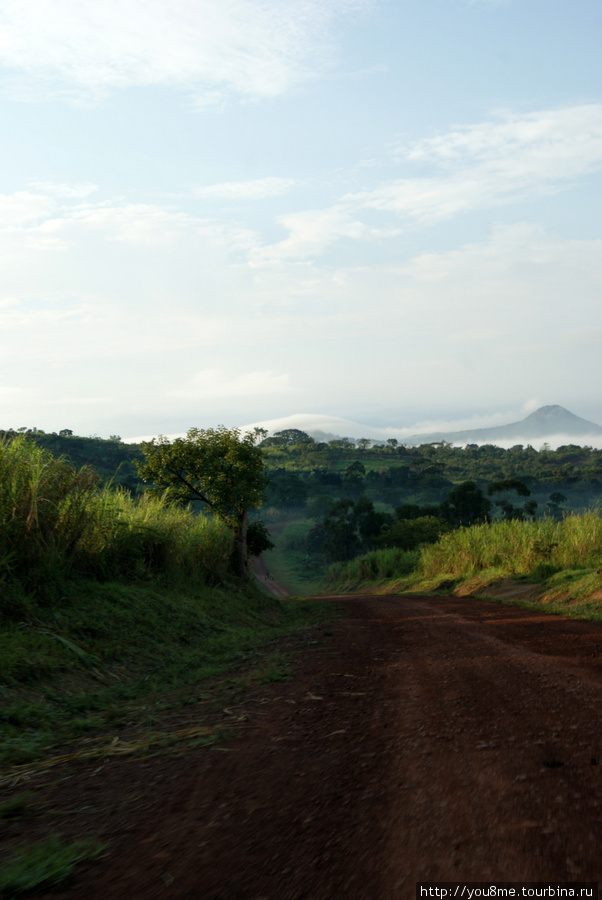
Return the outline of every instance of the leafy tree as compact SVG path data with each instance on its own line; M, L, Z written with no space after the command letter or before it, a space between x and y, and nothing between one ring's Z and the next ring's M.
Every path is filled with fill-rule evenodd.
M264 428L255 426L253 430L254 436L255 434L257 444L261 444L268 436L268 430Z
M253 557L258 557L265 551L272 550L275 546L271 540L268 530L262 520L255 520L249 524L247 532L247 546L248 554Z
M330 561L342 561L351 559L360 551L360 541L356 530L355 503L350 498L344 498L334 504L329 514L323 523L324 533L323 549Z
M515 504L515 499L512 495L515 493L522 497L529 497L531 493L530 489L521 481L517 478L512 477L491 482L488 486L488 495L492 496L496 494L505 494L507 495L494 501L496 506L500 509L503 519L510 520L514 519L523 520L526 515L534 517L536 513L537 505L537 501L527 501L522 507Z
M391 547L397 547L404 550L412 550L426 543L436 543L442 534L450 530L450 526L444 519L434 516L422 516L417 518L397 520L383 528L379 540L380 546Z
M239 429L220 428L203 430L195 428L189 430L186 437L169 441L164 435L141 444L144 462L137 464L139 473L143 480L167 491L168 495L177 502L186 503L200 501L232 530L234 536L233 567L240 576L248 576L248 509L261 507L266 480L262 450L255 446L256 436L252 434L242 436Z
M467 481L453 487L447 498L441 505L441 513L445 519L453 525L464 526L469 526L479 522L484 522L488 521L491 503L474 481Z
M359 497L363 490L365 474L365 468L361 462L356 460L345 469L343 480L343 485L347 493L355 497Z
M276 506L291 507L302 507L305 503L307 499L307 486L298 474L287 470L283 467L269 473L268 501Z
M280 439L283 445L290 446L303 443L314 443L314 439L302 430L291 428L292 429L287 429L277 432L275 432L274 437Z
M327 516L335 503L333 496L321 494L315 497L307 507L306 512L306 517L309 519L321 519Z
M561 507L561 504L567 501L567 497L560 492L554 491L549 496L547 504L549 514L555 518L561 518L563 511Z
M405 503L395 508L395 517L399 520L404 520L421 518L427 516L436 517L440 517L440 506L436 505L421 506L417 504Z
M364 551L377 547L379 536L383 528L393 523L394 519L389 513L376 511L372 502L367 497L361 496L355 505L354 513L357 531L360 537Z

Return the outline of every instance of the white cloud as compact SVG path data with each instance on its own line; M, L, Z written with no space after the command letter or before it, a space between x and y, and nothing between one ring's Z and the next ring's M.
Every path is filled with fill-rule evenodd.
M6 229L13 230L37 223L43 219L47 219L55 208L55 202L49 197L25 191L21 191L10 194L0 194L0 229Z
M369 5L369 0L309 0L294 4L278 0L170 0L70 0L5 0L0 9L0 64L54 85L101 93L110 89L147 85L184 86L212 102L231 92L247 97L276 97L313 73L329 66L333 53L329 38L332 20Z
M561 189L571 182L602 168L602 105L591 104L522 115L507 114L500 122L487 122L460 128L397 150L399 160L433 166L445 174L401 179L374 190L347 195L342 202L350 206L392 211L427 224L447 219L469 210L489 208Z
M47 182L31 182L30 187L34 191L60 198L73 199L82 199L97 191L99 186L91 183L71 184Z
M295 184L294 180L275 177L268 177L246 181L228 182L204 187L195 188L193 193L198 198L220 198L230 200L250 200L267 198L281 195L287 193Z
M334 206L323 210L307 210L282 216L277 221L288 230L289 236L283 240L272 245L268 245L251 252L251 263L257 265L291 259L303 260L320 255L332 245L342 238L368 242L382 239L399 233L399 229L377 228L366 224L353 217L347 209Z
M270 371L257 371L233 377L219 369L209 369L198 373L186 384L180 388L168 392L168 396L182 398L190 400L206 400L258 396L277 393L286 393L291 390L288 374L277 375Z

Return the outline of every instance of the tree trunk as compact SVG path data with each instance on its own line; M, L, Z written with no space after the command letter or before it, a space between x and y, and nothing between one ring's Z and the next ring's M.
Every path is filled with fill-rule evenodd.
M240 577L249 578L248 562L247 543L248 517L246 509L240 517L234 532L234 545L232 557L234 570Z

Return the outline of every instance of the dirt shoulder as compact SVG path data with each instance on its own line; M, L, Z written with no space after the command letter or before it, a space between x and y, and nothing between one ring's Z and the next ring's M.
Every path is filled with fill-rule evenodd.
M415 881L602 881L602 626L468 599L381 595L331 598L345 610L329 638L305 652L290 682L267 685L238 697L227 713L237 723L235 740L182 755L71 765L36 786L40 816L64 835L95 833L112 844L106 856L82 869L68 889L45 895L53 898L103 900L170 898L239 898L279 900L346 898L362 900L414 897Z

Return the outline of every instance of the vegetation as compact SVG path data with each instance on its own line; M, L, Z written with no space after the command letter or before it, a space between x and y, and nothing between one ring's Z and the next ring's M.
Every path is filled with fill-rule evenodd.
M222 426L216 429L201 430L194 428L189 430L185 439L180 438L170 441L163 436L141 444L145 462L138 465L139 474L144 481L166 490L166 496L181 503L200 502L231 530L233 537L233 564L240 577L248 576L247 546L248 510L261 506L267 481L262 452L255 446L256 436L251 434L241 435L239 429L227 429ZM270 539L257 527L253 535L255 548L268 549ZM265 546L260 546L263 535Z
M549 518L560 520L570 512L582 513L602 502L602 451L572 445L539 451L519 445L507 450L492 445L458 448L444 442L407 448L393 439L381 444L367 439L317 441L298 429L288 429L269 437L262 428L246 439L262 460L262 474L268 479L261 522L253 505L248 505L247 551L256 556L275 542L276 550L269 555L269 567L296 591L320 590L329 565L388 548L407 552L426 544L453 530L488 521ZM44 434L37 429L22 429L30 440L75 464L94 471L105 485L109 481L132 497L149 495L137 470L148 464L141 448L123 444L117 435L108 440L78 437L65 428L58 434ZM282 539L287 523L298 523L294 550ZM237 540L229 546L241 572L244 565L244 550ZM191 503L194 510L207 505L198 498ZM236 523L230 519L230 531L236 540ZM182 497L187 503L194 492Z
M602 519L597 511L580 515L570 515L559 521L549 517L540 521L506 520L459 528L443 535L436 544L425 544L415 553L394 555L389 551L375 551L346 563L330 567L329 585L342 590L364 583L378 584L381 590L450 590L456 586L464 593L479 592L486 596L491 586L503 579L512 579L519 585L533 585L540 602L551 610L602 620L602 606L599 599L602 594Z
M83 860L95 858L107 847L92 841L62 842L57 835L51 834L46 838L15 853L10 860L0 867L0 896L8 898L20 894L24 894L40 888L53 888L62 884L68 879L76 865Z
M317 603L280 603L237 576L232 566L233 532L224 521L172 502L166 493L134 495L127 489L102 484L91 467L74 468L65 457L56 457L24 434L0 439L0 767L0 782L10 783L21 770L6 772L7 767L34 767L58 743L86 738L85 756L111 754L116 730L129 736L128 752L147 752L169 747L174 741L205 742L217 739L216 728L198 726L199 710L195 714L195 727L180 737L160 729L165 709L189 703L228 705L227 692L263 680L287 677L289 636L317 626L327 614ZM82 845L66 845L51 837L45 843L20 850L2 869L6 895L41 884L55 884L88 850ZM23 794L8 798L0 807L0 817L6 824L25 811L29 801ZM82 755L82 746L74 745L73 756Z
M442 537L438 544L423 548L420 560L421 573L428 577L465 577L481 571L498 569L510 575L530 575L538 571L553 573L561 570L588 569L597 570L602 560L602 519L596 512L583 515L571 515L559 522L550 518L535 522L517 520L496 522L492 524L460 529Z
M98 478L90 468L75 470L65 458L58 458L23 437L0 441L0 580L4 586L0 613L6 618L18 618L27 606L27 598L35 597L35 602L50 605L59 598L68 579L83 576L97 579L159 577L180 582L184 579L221 580L228 574L232 543L228 529L217 520L198 516L170 504L167 498L148 495L136 499L123 489L98 488Z

